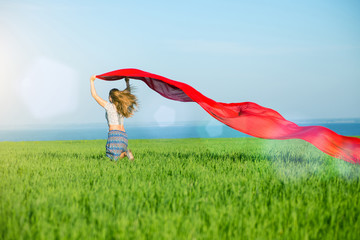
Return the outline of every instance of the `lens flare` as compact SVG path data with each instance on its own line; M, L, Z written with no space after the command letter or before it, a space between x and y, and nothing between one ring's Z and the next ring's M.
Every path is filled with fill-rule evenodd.
M21 82L20 89L21 97L25 105L36 120L37 119L48 119L72 112L76 109L78 103L77 92L77 73L72 68L45 57L39 57L33 62Z

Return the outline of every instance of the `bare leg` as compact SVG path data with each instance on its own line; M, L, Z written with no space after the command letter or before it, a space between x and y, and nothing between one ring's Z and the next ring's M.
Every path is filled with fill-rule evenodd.
M124 158L126 156L126 152L125 152L121 153L121 154L119 158L120 159Z
M126 156L127 156L129 160L134 160L134 157L131 150L129 148L126 154Z

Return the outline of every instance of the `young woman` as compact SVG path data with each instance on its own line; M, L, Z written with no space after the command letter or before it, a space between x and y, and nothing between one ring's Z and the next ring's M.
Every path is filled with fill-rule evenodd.
M100 105L105 108L106 112L106 118L109 126L109 130L108 137L106 145L106 156L112 160L116 161L125 157L126 156L131 160L135 159L130 149L128 149L128 140L127 135L124 128L124 118L128 118L132 116L137 106L137 99L135 95L131 94L131 91L128 78L125 78L126 84L126 89L122 91L115 88L110 90L109 95L109 102L108 102L97 95L94 84L95 78L96 80L96 75L92 75L90 79L91 93L93 97L98 103Z

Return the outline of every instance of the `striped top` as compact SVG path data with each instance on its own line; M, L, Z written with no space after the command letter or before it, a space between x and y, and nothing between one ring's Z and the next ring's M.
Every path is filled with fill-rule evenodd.
M106 113L105 115L109 126L110 125L123 125L124 123L124 117L120 114L117 112L116 107L115 105L109 102L107 102L104 107L106 111Z

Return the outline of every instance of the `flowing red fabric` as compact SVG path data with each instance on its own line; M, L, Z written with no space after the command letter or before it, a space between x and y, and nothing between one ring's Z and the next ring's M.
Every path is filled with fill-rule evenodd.
M269 139L302 139L312 144L325 153L331 156L353 163L360 163L360 138L344 136L340 135L329 129L321 126L299 126L292 122L287 120L276 111L272 109L264 107L252 102L230 103L217 102L205 96L189 85L184 83L172 80L155 74L132 68L122 69L102 74L96 76L97 78L110 81L117 80L127 77L143 81L152 89L164 97L174 100L184 102L196 102L213 117L232 128L255 137Z

